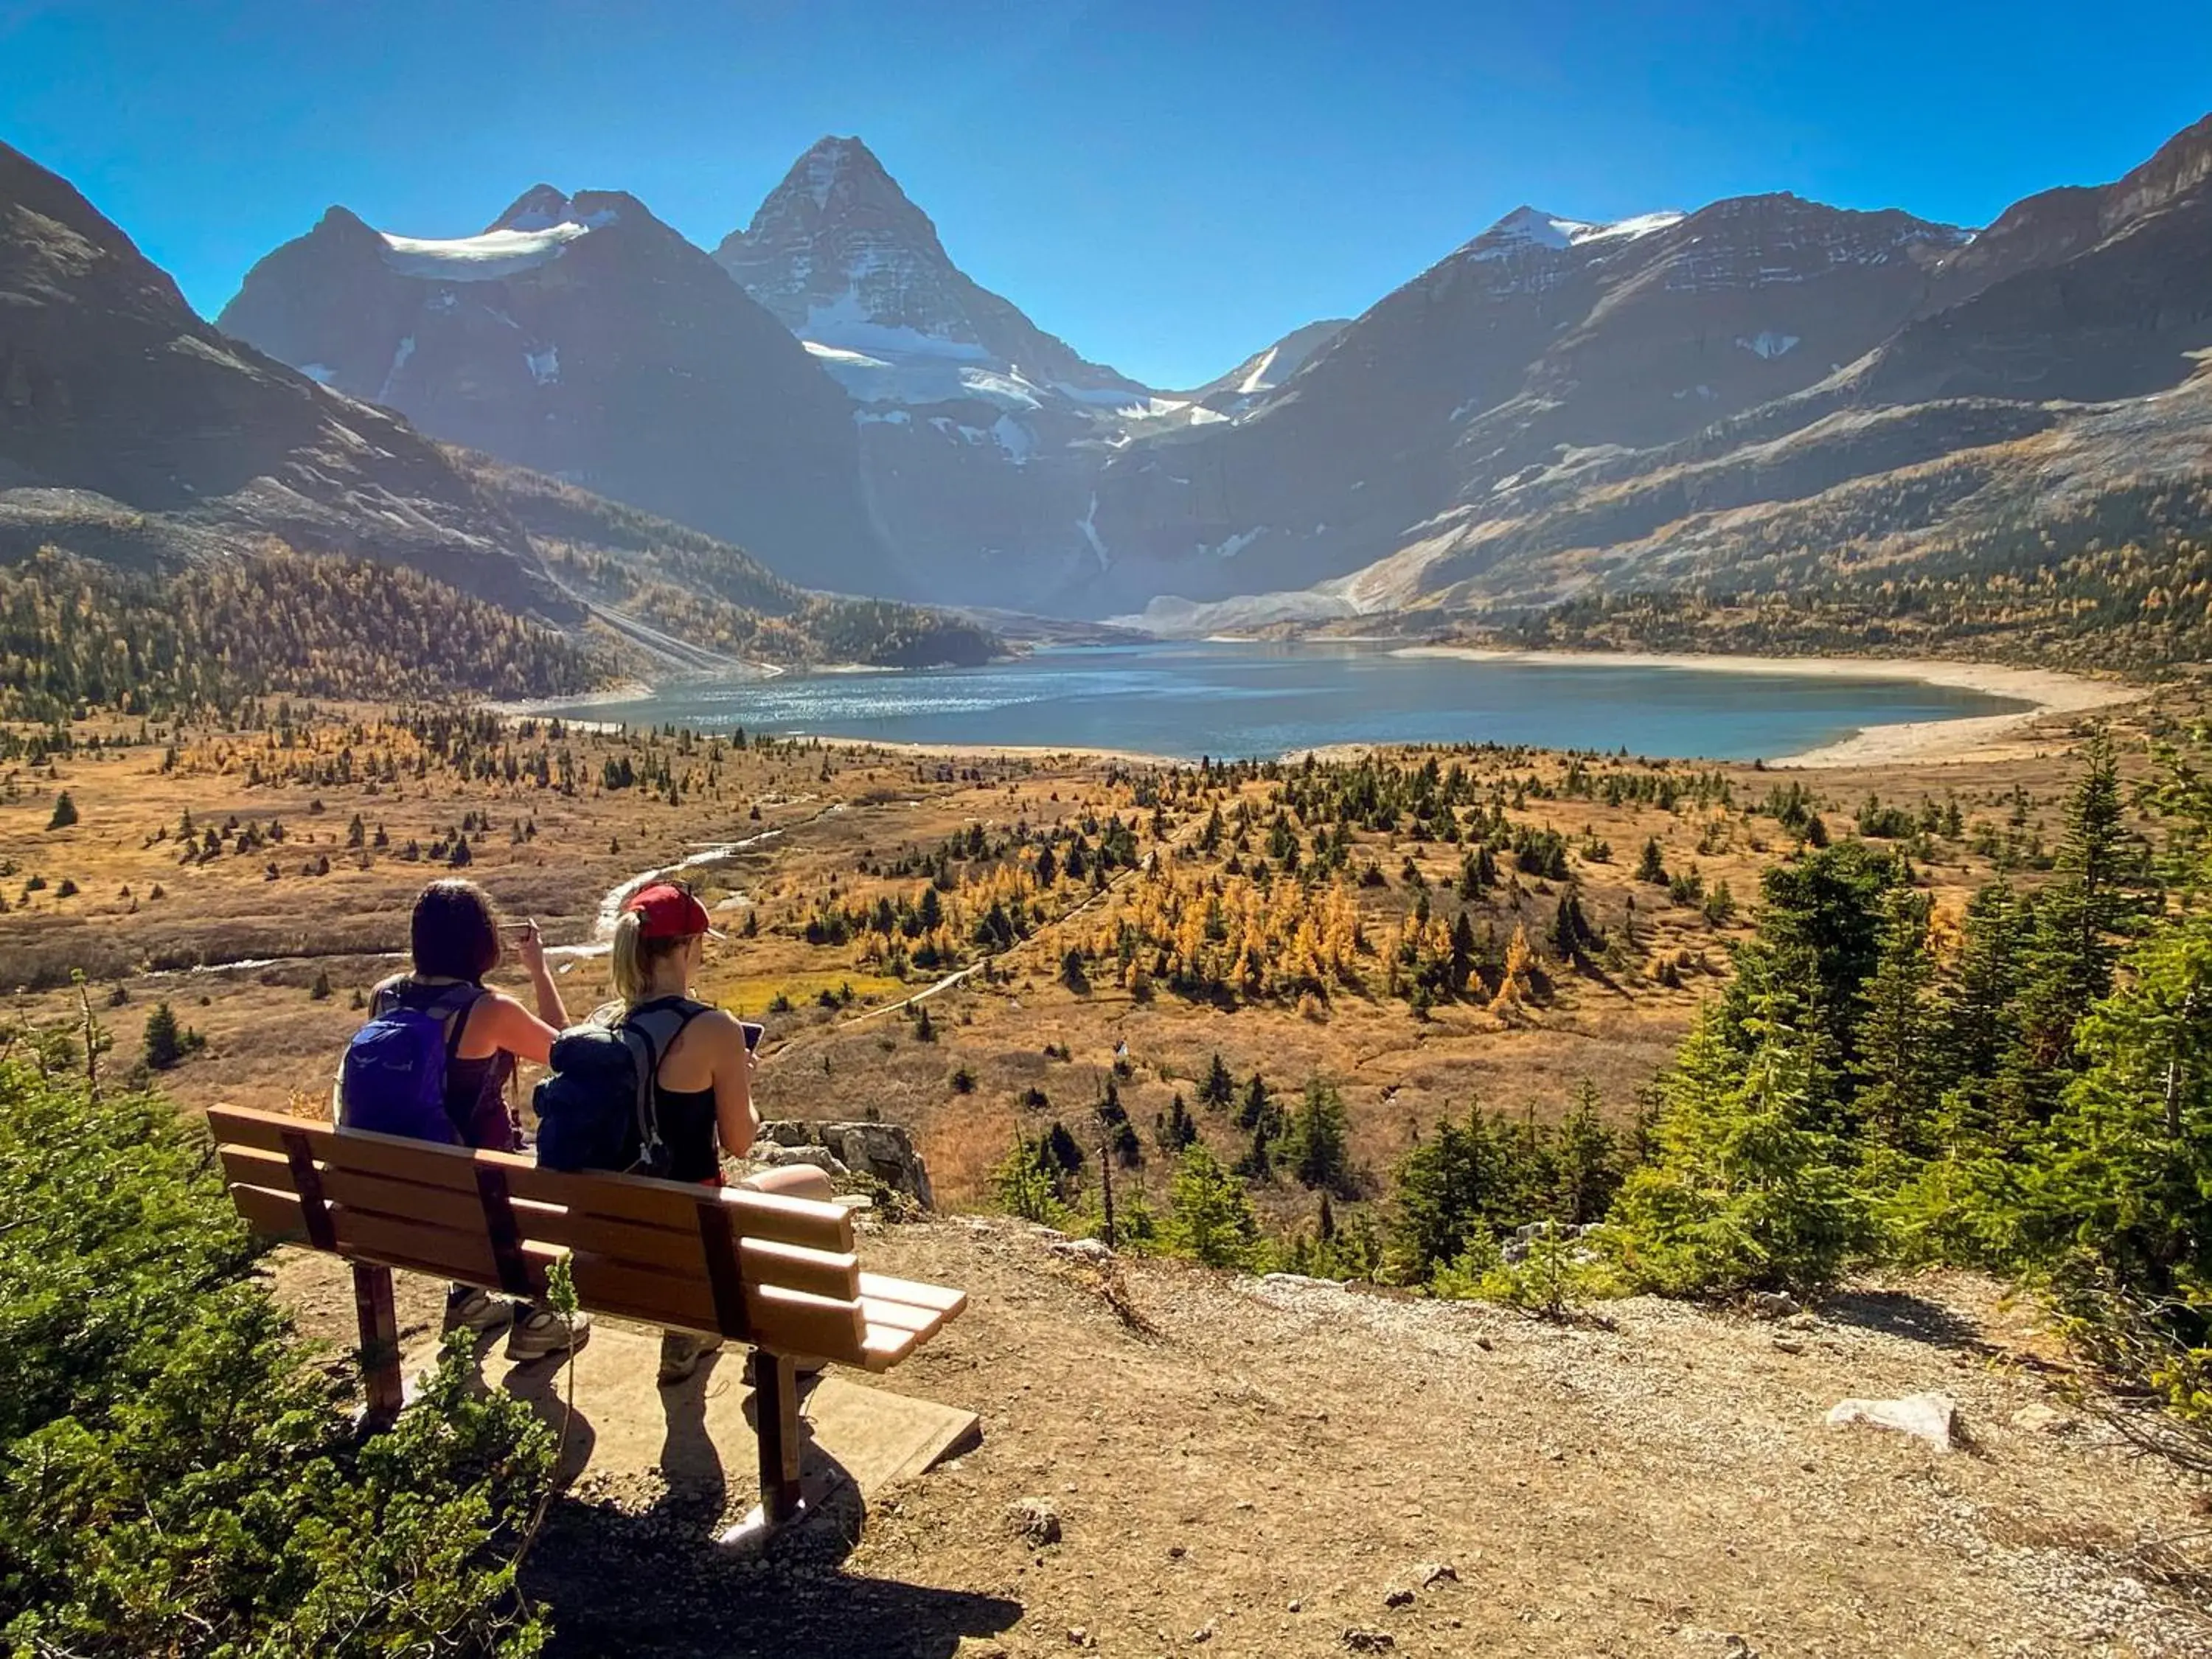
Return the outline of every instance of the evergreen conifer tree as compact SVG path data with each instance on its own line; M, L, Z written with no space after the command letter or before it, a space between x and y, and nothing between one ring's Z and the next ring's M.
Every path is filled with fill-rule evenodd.
M1577 1083L1572 1106L1559 1125L1554 1140L1558 1218L1578 1225L1601 1220L1610 1206L1621 1180L1619 1138L1601 1120L1598 1089L1587 1077Z
M1341 1097L1334 1087L1319 1078L1310 1080L1299 1105L1292 1115L1285 1143L1285 1158L1292 1175L1308 1189L1348 1190L1351 1175L1348 1149L1348 1121Z
M185 1038L170 1004L163 1000L149 1013L145 1026L143 1042L145 1062L153 1070L168 1070L181 1061L187 1051Z
M1704 1017L1686 1042L1665 1089L1657 1160L1630 1175L1616 1202L1613 1217L1627 1242L1631 1274L1656 1290L1679 1295L1729 1295L1759 1288L1814 1291L1831 1283L1865 1232L1864 1210L1842 1166L1844 1149L1835 1137L1815 1127L1812 1043L1762 1008L1746 1023L1752 1051L1740 1055L1714 1016Z
M1258 1222L1246 1192L1201 1144L1185 1150L1170 1187L1170 1216L1162 1232L1170 1248L1207 1266L1247 1269L1257 1264L1261 1251Z
M1233 1078L1219 1054L1216 1052L1212 1056L1206 1075L1199 1085L1196 1096L1201 1104L1218 1109L1227 1109L1236 1095Z
M1899 888L1886 895L1880 957L1859 993L1863 1010L1856 1034L1856 1094L1853 1114L1868 1135L1889 1150L1917 1158L1935 1152L1934 1120L1943 1081L1941 1018L1933 996L1934 969L1929 956L1929 902L1911 889Z

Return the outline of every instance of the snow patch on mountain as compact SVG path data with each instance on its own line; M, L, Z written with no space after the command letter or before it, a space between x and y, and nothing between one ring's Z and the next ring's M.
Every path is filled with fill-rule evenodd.
M374 402L388 405L391 402L398 377L414 352L417 342L412 334L404 337L399 341L384 380Z
M1783 356L1801 342L1801 337L1771 331L1762 331L1748 337L1738 337L1734 343L1765 360L1772 360Z
M582 221L570 220L536 228L496 228L472 237L448 240L418 239L380 232L386 246L385 262L392 270L407 276L450 282L477 282L504 278L544 264L558 256L566 246L598 227ZM611 215L592 215L604 224Z
M1606 223L1574 221L1524 206L1507 215L1469 244L1469 257L1480 260L1502 259L1532 248L1559 252L1595 242L1632 240L1672 228L1686 216L1678 210L1661 210Z
M1077 526L1097 560L1101 572L1110 569L1112 562L1107 549L1096 527L1096 516L1098 502L1095 489L1090 495L1086 512Z
M1000 447L1017 466L1026 464L1035 451L1036 441L1030 430L1009 416L1001 416L993 425L991 431Z

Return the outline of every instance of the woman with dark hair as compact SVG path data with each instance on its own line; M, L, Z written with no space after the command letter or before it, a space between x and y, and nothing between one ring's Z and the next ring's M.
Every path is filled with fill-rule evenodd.
M407 1010L436 1021L444 1032L443 1124L459 1143L480 1150L515 1152L523 1145L519 1121L507 1098L507 1086L519 1060L544 1063L568 1016L545 962L541 934L534 920L503 927L489 896L472 882L448 878L429 884L416 898L410 921L411 970L380 983L370 998L371 1024ZM527 1360L571 1347L568 1324L543 1305L520 1310L476 1286L455 1284L448 1291L447 1326L489 1331L512 1321L507 1348L510 1358ZM483 982L503 961L502 933L512 934L517 954L532 981L534 1010ZM339 1120L343 1127L422 1134L424 1129L383 1122L342 1088ZM588 1334L588 1319L578 1316L575 1340Z
M696 1000L690 994L711 931L708 912L693 893L674 883L659 882L637 891L624 905L613 936L610 967L620 1019L665 1007L680 1018L678 1028L662 1050L653 1082L656 1122L670 1160L668 1178L720 1185L724 1158L742 1159L751 1150L760 1121L750 1092L755 1060L743 1023L726 1012ZM746 1188L824 1200L836 1192L824 1172L805 1164L757 1170L738 1182ZM720 1340L668 1331L663 1340L659 1380L669 1384L690 1376L703 1356L720 1346Z

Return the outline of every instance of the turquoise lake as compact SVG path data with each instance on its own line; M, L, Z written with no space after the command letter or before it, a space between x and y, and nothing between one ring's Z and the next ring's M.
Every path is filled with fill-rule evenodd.
M1402 656L1386 646L1343 642L1160 642L1044 649L1018 660L949 671L785 675L771 679L672 682L643 700L574 707L575 715L603 720L931 744L1109 748L1186 758L1273 757L1345 743L1500 743L1738 760L1784 757L1844 738L1867 726L1999 714L2022 705L1980 693L1883 677L1826 678L1665 668Z

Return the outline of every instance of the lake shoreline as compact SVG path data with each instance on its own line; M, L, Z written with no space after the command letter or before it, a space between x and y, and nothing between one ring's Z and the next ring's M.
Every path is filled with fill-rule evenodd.
M2103 708L2148 695L2141 687L2052 670L1943 659L1533 650L1376 641L1378 658L1455 659L1496 669L1607 669L1634 674L1731 675L1838 683L1838 693L1785 692L1705 689L1692 701L1711 704L1723 726L1682 726L1597 744L1684 759L1713 758L1716 745L1741 761L1787 769L1872 767L2002 758L2031 752L2038 746L2028 729L2037 720ZM1151 745L1146 739L1194 736L1157 717L1122 733L1111 720L1010 720L1009 738L1049 737L1068 725L1102 742L977 740L973 728L1000 723L968 720L970 730L939 738L873 736L815 728L797 706L759 721L781 737L888 756L1045 762L1078 759L1146 767L1190 764L1195 757ZM1370 708L1370 720L1336 714L1334 732L1276 728L1277 744L1294 736L1322 739L1267 748L1274 759L1295 759L1310 752L1334 757L1451 741L1405 732L1394 703ZM692 713L651 707L664 690L681 702L682 679L661 690L634 681L575 698L496 705L507 717L557 715L585 729L616 724L617 705L630 704L625 718L659 724ZM1427 701L1407 703L1410 709L1463 709L1473 729L1527 702L1522 692L1457 693L1457 676L1442 661L1433 664ZM1761 708L1794 696L1839 702L1834 718L1822 723L1767 720L1764 743L1742 742L1746 733L1726 729L1730 708ZM857 684L896 676L818 672L823 680ZM1930 696L1914 686L1972 694L1971 699ZM1565 750L1577 743L1535 740L1528 746ZM1258 643L1220 641L1225 647ZM1239 752L1232 740L1219 753Z
M1765 760L1769 767L1822 769L1869 765L1931 763L1998 757L2020 729L2049 715L2082 713L2141 699L2145 688L2060 671L1938 659L1784 657L1638 652L1522 650L1447 645L1401 647L1393 655L1562 666L1604 666L1812 678L1915 681L2017 702L2021 707L1994 714L1872 725L1832 743Z

